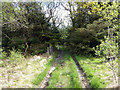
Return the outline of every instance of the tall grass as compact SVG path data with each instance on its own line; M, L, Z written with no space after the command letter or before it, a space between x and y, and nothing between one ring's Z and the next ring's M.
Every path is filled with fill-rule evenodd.
M0 67L4 66L4 60L7 59L7 54L4 50L3 52L1 48L1 52L2 52L0 55Z
M99 77L93 74L96 72L95 69L92 68L96 68L99 72L100 70L99 68L98 70L96 66L102 63L102 60L100 59L94 59L93 57L89 57L77 56L75 54L76 59L80 62L79 63L83 69L83 70L86 74L86 77L90 84L91 88L105 88L106 84L105 84L104 80Z

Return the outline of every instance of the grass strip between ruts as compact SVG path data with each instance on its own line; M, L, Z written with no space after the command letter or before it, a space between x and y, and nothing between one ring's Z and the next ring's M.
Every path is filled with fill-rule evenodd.
M73 61L71 56L68 54L66 54L63 60L63 66L62 70L59 63L58 66L57 66L55 71L53 72L49 82L49 86L46 88L61 88L59 87L66 88L81 88L82 90L82 87L79 81L79 75L77 71L77 68L74 61Z

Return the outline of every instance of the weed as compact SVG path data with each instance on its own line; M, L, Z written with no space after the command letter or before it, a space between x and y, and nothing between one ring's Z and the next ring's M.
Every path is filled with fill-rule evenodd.
M93 76L92 71L86 63L83 67L83 69L86 73L86 76L90 78L94 77Z

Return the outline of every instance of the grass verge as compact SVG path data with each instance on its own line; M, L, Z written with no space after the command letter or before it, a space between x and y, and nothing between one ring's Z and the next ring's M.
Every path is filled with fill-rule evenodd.
M109 70L109 66L108 63L103 63L103 58L88 57L78 56L75 55L76 58L86 74L86 77L89 82L90 82L91 88L104 88L109 84L112 82L113 82L111 78L113 78L112 74L110 73L112 73L110 69Z
M34 88L35 84L34 86L33 83L30 81L33 80L36 76L37 75L43 72L46 68L45 66L49 61L52 57L53 56L49 56L49 58L46 53L41 55L29 56L25 58L25 59L20 56L22 55L18 53L14 53L14 52L9 56L11 57L6 57L8 58L4 60L3 59L4 63L2 67L0 67L0 89L1 90L1 88ZM20 62L18 63L17 61L19 60ZM14 64L11 63L14 62Z

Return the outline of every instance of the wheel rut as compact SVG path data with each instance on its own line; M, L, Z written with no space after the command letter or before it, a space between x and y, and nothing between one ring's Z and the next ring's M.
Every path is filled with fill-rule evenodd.
M77 67L77 72L78 70L80 81L83 89L84 88L90 88L90 85L85 76L85 74L79 63L73 55L71 52L70 54L74 61Z
M49 85L50 77L52 76L52 72L54 72L56 68L56 67L58 64L60 59L61 59L61 63L60 61L61 67L63 66L62 62L63 56L62 55L62 51L59 51L58 49L57 54L57 58L56 56L55 60L52 65L46 76L42 82L40 83L39 87L42 88L47 88ZM60 87L61 87L61 86L60 85Z
M63 67L63 63L64 51L62 51L58 50L57 54L57 58L56 56L55 60L52 65L46 76L42 82L40 83L39 87L42 88L47 88L49 86L49 82L52 75L52 72L54 72L56 68L56 67L59 63L61 66L61 71ZM76 59L72 54L71 52L70 54L74 61L77 67L77 70L79 74L80 82L82 86L82 88L90 88L90 85L85 77L84 72L80 65ZM62 88L62 87L61 83L60 86L59 84L57 88Z
M61 79L61 75L62 73L61 72L63 68L63 59L65 54L63 50L60 50L60 54L59 55L60 55L60 63L59 63L61 67L61 71L60 71L60 79ZM62 88L62 82L59 82L59 85L57 86L57 88ZM61 80L60 80L61 81Z

